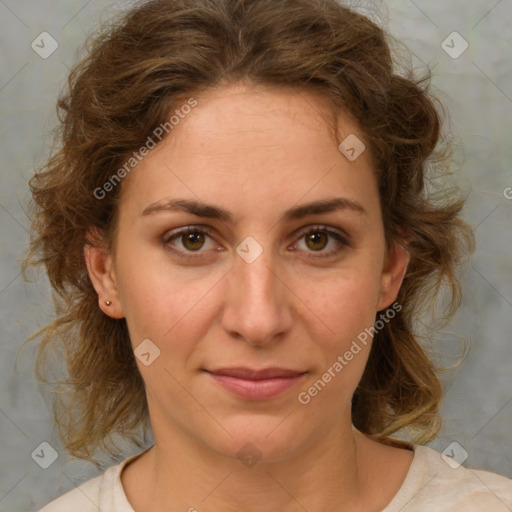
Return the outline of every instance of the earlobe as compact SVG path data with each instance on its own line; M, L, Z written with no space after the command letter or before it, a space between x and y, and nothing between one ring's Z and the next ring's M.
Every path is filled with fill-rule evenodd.
M395 301L398 294L404 278L407 271L407 267L410 260L410 254L406 247L400 243L396 242L388 253L381 277L380 290L377 306L377 311L383 310L391 305Z
M88 273L94 288L98 295L98 303L100 308L104 313L112 318L119 319L124 317L124 315L120 301L113 265L113 260L112 256L108 250L100 245L87 243L84 247L84 255Z

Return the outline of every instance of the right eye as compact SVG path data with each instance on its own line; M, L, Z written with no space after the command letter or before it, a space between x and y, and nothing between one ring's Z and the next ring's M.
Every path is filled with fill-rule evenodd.
M192 253L205 253L208 249L212 249L216 246L210 231L204 227L196 226L187 226L187 227L174 230L165 234L162 240L163 246L180 257L198 257ZM207 243L209 238L211 243ZM205 248L206 244L206 250L201 250Z

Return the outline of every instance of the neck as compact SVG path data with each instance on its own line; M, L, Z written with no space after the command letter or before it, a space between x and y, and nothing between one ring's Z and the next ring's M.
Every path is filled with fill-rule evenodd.
M306 510L355 510L361 506L361 496L365 496L361 467L362 462L357 450L361 442L361 434L352 428L351 422L344 421L342 426L335 424L321 440L299 448L285 456L267 460L263 453L261 459L253 465L243 463L237 458L230 458L213 451L176 432L155 432L155 446L142 456L144 468L140 467L137 496L128 494L128 498L137 511L154 510L165 510L170 502L175 510L197 511L208 510L259 512L271 510L287 511ZM137 507L136 500L140 499L140 492L144 492L146 505Z

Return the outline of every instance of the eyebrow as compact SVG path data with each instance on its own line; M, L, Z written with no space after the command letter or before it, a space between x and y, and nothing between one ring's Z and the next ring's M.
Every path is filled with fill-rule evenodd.
M201 217L216 219L226 222L233 222L233 215L226 209L199 201L186 199L180 199L176 198L163 203L161 201L151 204L145 208L141 215L144 216L164 211L183 211ZM310 215L328 213L347 210L366 215L367 213L363 206L358 202L345 198L333 198L316 201L293 207L285 212L281 217L281 221L288 221L301 219Z

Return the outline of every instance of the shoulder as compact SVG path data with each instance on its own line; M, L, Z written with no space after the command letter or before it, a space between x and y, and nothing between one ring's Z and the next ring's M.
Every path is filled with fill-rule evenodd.
M127 464L144 453L149 447L141 452L127 458L120 463L109 468L102 474L82 484L56 499L41 509L39 512L76 512L134 512L128 501L121 482L121 472Z
M100 498L102 486L106 472L104 474L94 478L82 484L56 499L41 509L40 512L67 512L70 510L74 510L82 512L100 512Z
M397 495L383 512L408 511L420 512L427 511L431 512L440 511L447 512L463 510L467 512L489 510L496 512L506 512L512 510L512 479L488 471L472 469L459 465L453 460L428 447L418 445L414 445L414 458L405 480Z

